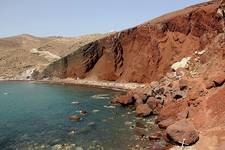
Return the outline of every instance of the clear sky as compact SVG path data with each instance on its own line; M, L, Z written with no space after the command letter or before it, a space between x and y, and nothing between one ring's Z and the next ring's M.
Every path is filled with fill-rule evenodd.
M105 33L113 30L117 31L131 27L169 12L183 8L190 5L206 1L208 0L0 0L0 37L3 37L21 34L30 34L38 36L51 36L55 35L66 36L75 36L93 33Z

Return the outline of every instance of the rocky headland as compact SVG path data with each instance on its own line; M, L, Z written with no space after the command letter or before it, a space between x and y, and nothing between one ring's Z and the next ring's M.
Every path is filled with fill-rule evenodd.
M141 117L156 116L155 123L162 129L153 135L140 134L142 138L149 141L163 139L172 146L172 149L179 149L220 150L224 149L225 145L225 71L225 0L214 0L189 7L160 17L142 24L133 28L110 34L110 35L89 43L77 49L75 47L73 52L67 55L53 61L46 67L32 75L34 80L61 81L69 83L101 86L104 84L109 87L131 83L137 83L135 86L129 85L126 94L115 97L112 101L113 104L118 104L125 107L134 107L136 110L136 116ZM167 149L171 146L165 145L163 149ZM153 145L150 149L158 149Z

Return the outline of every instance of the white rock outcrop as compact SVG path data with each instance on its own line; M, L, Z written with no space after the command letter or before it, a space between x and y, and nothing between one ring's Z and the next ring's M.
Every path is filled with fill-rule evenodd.
M191 57L188 57L184 58L180 61L173 64L171 67L173 70L177 70L179 68L188 68L188 62L190 61Z
M55 60L57 60L61 58L61 57L51 53L48 51L40 51L35 48L34 48L29 51L33 54L36 54L45 58L50 61Z

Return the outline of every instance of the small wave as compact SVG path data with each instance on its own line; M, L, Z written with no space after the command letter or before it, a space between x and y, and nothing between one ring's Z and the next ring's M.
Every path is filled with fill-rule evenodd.
M91 96L93 99L110 99L109 94L99 94Z
M111 105L107 106L105 104L104 108L113 109L116 107Z
M3 91L3 95L8 95L10 93L4 92Z
M74 102L70 102L72 103L70 104L77 105L81 102L75 101Z

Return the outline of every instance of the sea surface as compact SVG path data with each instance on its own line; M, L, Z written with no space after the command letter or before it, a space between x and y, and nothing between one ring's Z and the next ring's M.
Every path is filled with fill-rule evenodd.
M33 149L62 149L66 148L70 149L81 150L91 149L122 150L129 149L136 144L135 136L131 128L135 122L134 111L130 108L117 106L113 106L109 103L112 97L121 93L120 91L116 91L104 89L67 85L41 84L24 82L0 82L0 150L12 150L16 149L20 150ZM80 121L72 121L68 119L69 116L74 115L79 115L81 110L89 112L83 116Z

